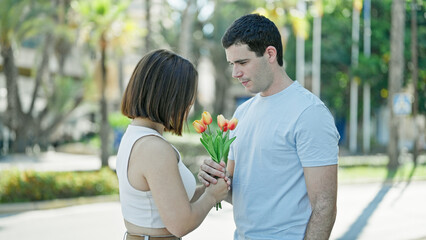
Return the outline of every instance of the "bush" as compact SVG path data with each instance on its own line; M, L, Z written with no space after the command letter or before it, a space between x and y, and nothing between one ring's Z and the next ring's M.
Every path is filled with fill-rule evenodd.
M118 181L115 173L106 167L98 171L88 172L38 172L30 170L23 171L15 170L9 170L0 172L0 203L23 202L48 200L64 198L71 198L85 196L108 195L118 193Z

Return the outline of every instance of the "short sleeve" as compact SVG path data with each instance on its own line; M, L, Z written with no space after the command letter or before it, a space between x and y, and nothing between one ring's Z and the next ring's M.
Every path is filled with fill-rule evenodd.
M297 121L295 127L295 138L297 153L303 167L312 167L338 164L338 142L340 137L335 125L333 116L323 103L311 105L302 112Z

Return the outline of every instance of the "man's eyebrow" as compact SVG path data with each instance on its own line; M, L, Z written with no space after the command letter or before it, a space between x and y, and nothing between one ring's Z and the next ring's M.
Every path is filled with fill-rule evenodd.
M250 59L239 59L234 62L232 62L228 61L229 64L238 63L240 63L248 61Z

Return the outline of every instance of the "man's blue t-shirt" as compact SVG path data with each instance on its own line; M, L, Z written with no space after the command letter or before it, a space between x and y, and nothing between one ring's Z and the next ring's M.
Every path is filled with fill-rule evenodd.
M237 137L230 149L229 159L235 160L235 167L232 186L234 217L236 228L234 239L239 240L246 240L257 239L268 240L303 239L307 224L311 214L311 207L307 192L303 171L304 167L324 166L338 164L338 143L339 135L336 129L332 115L321 100L304 88L296 81L284 90L271 96L263 97L258 94L241 105L233 115L240 121L232 135Z

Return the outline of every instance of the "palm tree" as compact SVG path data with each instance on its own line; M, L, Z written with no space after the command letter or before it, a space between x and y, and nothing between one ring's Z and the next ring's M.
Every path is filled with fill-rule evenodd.
M127 18L126 11L129 5L129 1L107 0L95 0L91 1L79 0L72 3L73 7L79 15L81 24L90 35L87 39L89 44L100 54L100 67L101 71L100 82L100 100L99 98L101 120L100 127L101 151L101 156L102 166L108 166L108 161L110 154L110 127L108 121L108 101L106 96L108 68L107 66L108 56L108 50L112 50L117 51L129 46L140 31L138 31L134 22ZM114 31L119 31L118 33Z
M79 104L82 100L82 95L78 90L76 95L68 95L66 99L61 96L60 91L57 87L56 83L61 81L60 77L64 75L62 70L59 75L55 77L55 81L50 82L48 87L41 92L42 85L47 83L46 74L49 70L48 68L53 48L59 36L63 33L67 32L67 27L64 25L61 31L58 31L57 14L56 10L66 8L63 4L59 7L59 3L55 0L32 1L24 0L6 0L0 2L0 39L1 55L3 59L3 67L6 80L7 96L7 113L0 117L1 122L15 134L15 138L12 144L11 148L13 152L25 152L26 148L38 144L46 148L49 137L63 121ZM41 45L41 51L40 60L36 62L35 69L30 69L27 75L34 78L34 85L30 99L29 107L24 109L21 102L19 85L18 84L18 68L16 65L14 57L14 48L21 46L22 41L32 36L36 36L44 40L44 44ZM40 97L48 103L40 110L35 108L35 103ZM61 111L71 100L74 105L65 112ZM67 55L63 53L60 57L64 60L58 65L62 69ZM55 101L56 109L51 109L52 103Z
M24 114L21 101L19 96L18 83L17 85L18 71L14 57L13 40L19 41L23 34L18 34L18 29L24 24L27 14L20 14L28 11L24 11L28 1L22 1L6 0L0 2L0 44L1 50L0 54L3 59L3 67L6 81L7 95L7 111L8 113L1 117L2 122L11 130L14 131L23 126L23 122L22 122ZM13 144L12 147L16 150L25 151L25 146L20 146L23 144ZM15 139L20 140L20 136L18 134Z

